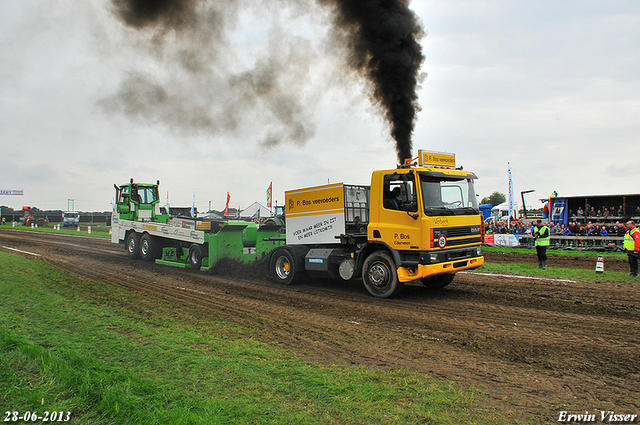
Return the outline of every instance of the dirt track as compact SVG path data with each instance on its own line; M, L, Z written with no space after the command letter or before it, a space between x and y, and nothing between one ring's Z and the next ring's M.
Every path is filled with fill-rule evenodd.
M313 361L336 364L360 364L406 368L478 388L487 394L489 402L511 412L512 419L543 423L557 422L560 409L578 413L590 412L599 415L599 410L614 410L618 413L640 414L640 343L640 285L574 283L539 279L489 276L459 273L453 284L439 292L431 292L420 285L407 285L399 297L387 301L370 297L358 280L346 283L310 279L295 287L277 286L262 278L260 271L252 270L222 275L179 269L127 259L123 247L98 238L0 230L0 245L41 254L44 261L60 266L81 277L108 282L148 296L162 297L203 316L223 317L261 329L261 334L254 337L286 347ZM573 267L593 269L592 260L583 261L576 257L570 261ZM495 261L513 262L512 256L495 256Z

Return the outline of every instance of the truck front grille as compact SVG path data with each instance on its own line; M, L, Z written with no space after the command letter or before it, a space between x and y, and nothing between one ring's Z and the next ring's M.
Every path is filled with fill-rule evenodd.
M432 235L433 237L431 245L432 248L438 248L439 245L438 241L443 235L446 239L446 247L457 246L469 244L481 243L481 225L475 226L466 226L442 228L436 228L432 229Z
M444 231L445 236L448 238L469 236L476 235L481 235L481 230L479 225L477 226L469 226L455 227L436 229L436 231L441 230L439 231Z
M468 238L452 240L450 238L447 242L447 247L456 246L474 243L480 243L481 241L481 237L474 237L472 238Z

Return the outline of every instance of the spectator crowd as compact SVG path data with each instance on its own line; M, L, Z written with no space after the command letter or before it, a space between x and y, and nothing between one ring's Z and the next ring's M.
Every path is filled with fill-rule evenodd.
M554 223L549 224L551 236L578 236L592 237L599 236L604 237L608 236L623 237L626 232L625 226L620 220L613 223L602 223L590 221L586 223L581 223L576 220L570 222L568 226L564 224ZM494 225L490 225L485 228L486 233L521 234L529 235L533 234L533 230L534 224L524 224L519 220L515 220L510 223L504 222L498 222ZM584 246L589 243L594 244L595 240L581 239L577 238L577 245ZM608 241L598 240L600 245L603 241L606 245Z
M612 219L618 217L622 219L624 215L624 209L621 204L618 208L612 207L604 207L601 209L596 209L587 204L584 209L580 206L575 214L569 209L569 216L577 218L580 221L584 221L585 219L600 220ZM631 213L633 210L633 215L637 217L640 216L640 205L635 210L627 208L627 213Z

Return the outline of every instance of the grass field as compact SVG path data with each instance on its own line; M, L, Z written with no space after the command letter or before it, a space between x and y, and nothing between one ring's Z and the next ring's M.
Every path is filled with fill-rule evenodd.
M623 283L636 284L639 282L638 278L633 278L629 276L627 272L616 272L608 271L605 273L599 274L592 270L550 267L546 270L541 270L537 268L537 264L505 264L485 263L485 265L470 273L489 273L507 275L529 276L536 277L543 277L591 283Z
M627 272L606 271L605 273L595 273L595 265L598 256L604 254L593 251L575 251L547 250L550 267L546 270L542 270L538 269L537 264L525 261L517 264L513 263L499 264L488 262L476 271L482 273L489 273L552 278L594 283L621 283L638 284L640 279L630 277ZM553 266L553 256L561 256L584 257L589 258L594 266L594 269L565 268L557 267ZM483 251L490 252L520 253L523 254L535 254L534 249L483 247ZM618 258L626 260L628 256L624 253L605 253L606 258Z
M259 330L240 327L232 322L194 316L162 300L144 298L103 283L83 281L41 262L0 252L0 383L0 403L4 420L11 420L12 412L65 412L74 424L460 424L512 423L506 413L483 407L482 396L469 389L463 390L452 383L433 379L410 371L383 367L343 367L320 365L301 360L294 353L251 338Z
M81 231L78 231L76 227L62 227L61 225L59 230L53 227L53 224L43 227L32 228L29 226L19 226L14 228L11 224L2 224L0 228L5 229L9 229L25 231L45 232L52 233L68 234L89 236L107 238L111 238L109 233L110 227L104 225L104 224L95 225L87 224L89 225L84 224L80 226ZM88 227L91 227L91 233L88 233Z
M583 250L573 250L547 249L547 256L554 256L556 255L561 256L596 257L603 254L602 252ZM513 248L489 246L483 246L483 251L490 252L496 252L530 254L535 254L535 249L521 247ZM623 252L606 252L607 257L627 258L627 255Z

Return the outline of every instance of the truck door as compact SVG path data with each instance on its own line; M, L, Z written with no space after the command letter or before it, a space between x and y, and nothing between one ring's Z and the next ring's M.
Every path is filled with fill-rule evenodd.
M421 222L418 218L419 214L414 172L404 173L395 172L384 176L383 188L383 205L380 211L380 218L379 229L383 241L396 250L407 250L414 249L418 250L421 245Z

